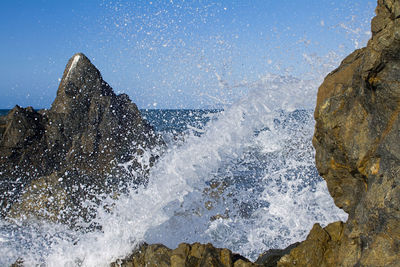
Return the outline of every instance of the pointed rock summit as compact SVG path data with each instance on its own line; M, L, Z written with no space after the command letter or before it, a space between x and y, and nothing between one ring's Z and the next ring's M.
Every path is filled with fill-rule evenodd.
M66 67L57 92L57 97L53 103L50 111L58 113L65 113L69 114L77 108L86 107L90 106L90 99L97 98L104 96L115 96L115 95L112 89L103 79L99 71L83 53L76 53L69 61Z
M56 219L62 209L60 206L61 200L46 204L49 209L43 209L44 202L53 195L63 196L64 200L78 206L86 196L108 190L131 174L117 164L131 161L130 168L138 173L136 183L146 183L146 166L139 164L133 155L143 153L144 149L151 149L163 143L149 124L143 119L136 105L132 103L126 94L116 95L113 90L103 79L99 71L83 53L77 53L69 60L58 89L56 98L49 110L36 111L31 108L16 107L0 120L0 157L1 201L3 214L14 217L29 216ZM44 215L49 214L49 210L56 211L57 214ZM15 183L19 185L17 189L11 190ZM81 188L74 193L71 188ZM149 166L155 157L150 157ZM41 199L43 203L38 203L36 199Z

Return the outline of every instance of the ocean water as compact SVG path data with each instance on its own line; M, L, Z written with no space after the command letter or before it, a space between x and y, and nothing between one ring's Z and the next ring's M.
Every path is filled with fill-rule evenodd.
M204 133L203 129L210 120L218 113L222 111L221 109L142 109L141 111L142 117L148 121L154 128L157 132L165 134L170 133L176 135L183 133L188 130L193 130L199 133Z
M0 116L7 115L7 114L9 111L9 109L0 109Z
M142 242L162 243L174 249L180 242L211 242L217 247L226 247L253 260L262 252L271 248L283 248L290 244L304 239L314 223L318 222L324 225L334 221L347 219L347 215L335 206L324 181L317 173L314 160L314 150L311 143L314 125L312 109L304 105L306 99L314 98L320 79L303 81L289 77L268 75L247 94L222 110L141 110L142 114L166 140L167 146L150 172L149 184L145 187L127 189L116 199L107 196L97 208L97 215L94 222L102 227L89 232L69 229L64 225L38 221L18 221L0 220L0 266L7 266L19 258L23 258L27 266L42 264L46 266L104 266L117 259L127 255ZM102 207L114 207L110 210Z

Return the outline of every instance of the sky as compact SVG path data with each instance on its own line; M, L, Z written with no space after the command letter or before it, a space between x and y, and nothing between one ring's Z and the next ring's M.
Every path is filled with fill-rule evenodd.
M269 73L293 76L306 79L319 74L318 70L327 65L333 69L343 57L357 48L364 46L370 35L370 23L376 4L376 0L296 0L184 1L180 0L158 1L119 1L71 0L67 1L43 0L2 0L0 6L0 108L10 109L17 104L24 107L49 108L55 97L57 89L65 67L70 57L77 52L83 52L101 72L103 77L114 89L115 93L125 93L141 108L209 108L232 102L250 90L246 85L258 80Z

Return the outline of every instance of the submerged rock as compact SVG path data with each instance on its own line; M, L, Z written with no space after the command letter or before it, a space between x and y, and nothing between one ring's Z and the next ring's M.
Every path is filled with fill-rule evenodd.
M347 223L336 222L322 229L318 224L314 226L306 240L289 254L283 257L277 265L284 266L365 266L400 266L400 122L399 118L400 110L400 0L379 0L371 27L372 37L365 48L357 50L343 60L340 66L326 77L319 89L315 113L316 125L313 143L316 150L316 162L318 170L325 180L336 205L346 211L349 215Z
M111 88L102 78L101 74L85 55L80 53L73 56L68 62L57 92L57 96L49 110L35 111L32 107L24 108L17 106L0 120L0 155L1 203L3 212L12 209L7 215L14 217L35 217L57 220L69 219L69 215L65 212L67 208L79 212L82 201L102 192L109 192L119 184L124 177L129 177L130 171L137 171L137 184L146 182L146 172L149 166L139 164L135 156L143 154L145 149L149 150L163 143L149 124L143 119L136 105L132 103L126 94L116 95ZM117 165L129 161L131 170L127 170ZM150 156L148 165L152 164L155 158Z

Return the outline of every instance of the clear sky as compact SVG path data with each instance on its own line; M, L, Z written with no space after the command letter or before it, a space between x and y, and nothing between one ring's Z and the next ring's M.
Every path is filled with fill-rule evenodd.
M310 0L186 1L179 0L157 1L33 0L2 0L0 7L0 108L12 108L15 104L40 108L49 108L56 95L57 87L68 59L76 52L84 52L101 72L105 80L119 93L127 93L140 108L197 108L215 106L218 98L227 103L247 92L245 88L232 89L234 84L257 80L267 73L286 74L303 77L321 63L307 64L307 58L319 58L324 62L330 58L334 61L363 45L369 36L370 20L374 14L376 0ZM223 79L229 86L221 86L219 80Z

